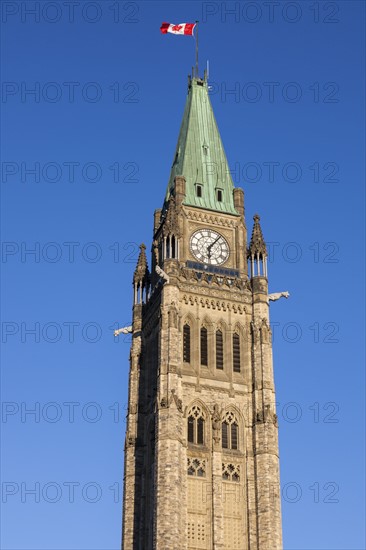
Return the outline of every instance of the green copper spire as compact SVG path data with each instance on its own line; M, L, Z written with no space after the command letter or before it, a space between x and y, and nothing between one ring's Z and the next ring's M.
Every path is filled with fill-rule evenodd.
M190 78L186 103L166 196L166 202L174 188L174 178L182 174L186 180L186 196L184 200L184 204L221 212L233 214L238 214L234 206L233 193L234 188L225 153L209 97L207 79Z

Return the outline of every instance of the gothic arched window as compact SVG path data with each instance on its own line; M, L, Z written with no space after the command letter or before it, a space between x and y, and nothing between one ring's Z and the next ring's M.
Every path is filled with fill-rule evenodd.
M238 450L239 446L239 435L238 422L233 412L227 412L225 416L224 420L222 424L222 447L225 449Z
M205 417L203 412L199 406L195 405L191 409L188 415L188 442L198 445L204 445L204 437Z
M208 337L207 328L203 327L201 327L200 334L200 361L201 365L208 366Z
M223 370L224 366L223 349L223 335L221 330L217 330L216 333L216 368L222 370Z
M189 363L190 363L190 325L186 323L183 327L183 361Z
M240 338L239 334L235 333L233 335L232 345L233 347L233 371L236 372L240 372Z

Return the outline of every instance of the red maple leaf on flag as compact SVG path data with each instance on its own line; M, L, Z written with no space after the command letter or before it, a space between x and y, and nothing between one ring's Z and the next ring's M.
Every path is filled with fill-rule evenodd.
M194 36L193 32L196 25L196 23L189 23L175 24L164 22L163 22L160 28L161 33L164 34L171 33L175 34L188 35Z

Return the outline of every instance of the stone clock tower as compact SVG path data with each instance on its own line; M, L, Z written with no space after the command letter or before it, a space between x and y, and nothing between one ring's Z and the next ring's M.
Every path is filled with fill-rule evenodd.
M123 550L280 550L282 546L277 423L268 303L276 295L268 295L267 254L258 215L254 216L253 232L248 244L242 188L234 188L224 150L208 94L207 78L189 78L187 99L163 208L155 210L150 271L146 256L146 246L142 245L133 279L134 299L129 381L129 398L125 452L123 523Z

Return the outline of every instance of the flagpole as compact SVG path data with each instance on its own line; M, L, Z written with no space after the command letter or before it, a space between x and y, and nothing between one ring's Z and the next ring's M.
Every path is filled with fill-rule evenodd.
M198 25L199 21L196 20L196 33L195 37L196 45L196 76L198 79L199 74L198 63Z

